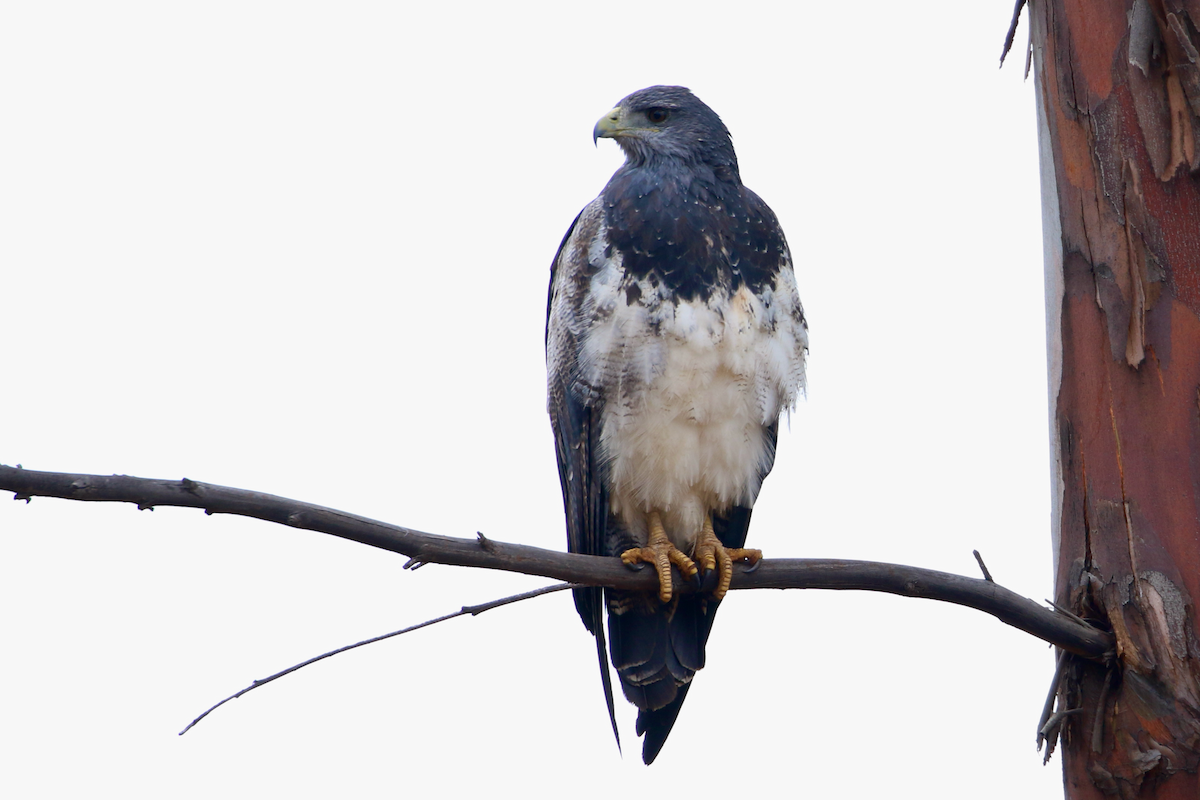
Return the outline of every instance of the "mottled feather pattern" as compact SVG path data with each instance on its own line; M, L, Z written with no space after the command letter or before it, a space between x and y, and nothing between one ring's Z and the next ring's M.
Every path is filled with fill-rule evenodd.
M579 327L573 389L581 397L599 389L604 399L600 455L608 472L611 507L637 535L644 536L645 513L661 510L669 532L680 548L689 549L707 510L724 511L734 504L751 507L775 454L763 432L803 390L804 356L807 341L802 312L785 250L771 282L756 295L746 283L688 300L673 296L669 284L651 275L639 279L623 270L623 253L607 244L606 225L601 222L592 233L588 254L609 253L607 258L589 261L590 285L571 321Z
M647 543L649 514L657 512L673 545L690 554L707 517L724 547L743 547L761 483L773 466L779 419L803 391L808 332L785 239L773 212L741 182L729 134L713 111L680 87L653 87L630 96L603 121L628 157L599 196L580 213L559 248L552 269L546 336L550 413L555 433L571 552L613 556ZM696 670L704 666L706 641L719 603L710 597L678 594L665 604L654 594L605 591L611 654L626 698L640 708L637 729L644 736L643 759L653 761L673 725ZM604 653L598 592L577 590L576 607Z

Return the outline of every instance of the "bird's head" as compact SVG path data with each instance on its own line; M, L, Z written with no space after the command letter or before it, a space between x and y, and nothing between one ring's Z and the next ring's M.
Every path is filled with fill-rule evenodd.
M716 170L731 169L733 177L737 177L737 162L729 132L717 114L686 88L677 86L653 86L630 94L596 123L593 132L594 141L603 138L614 138L625 154L628 163L638 165L663 159L671 159L691 164L704 163Z

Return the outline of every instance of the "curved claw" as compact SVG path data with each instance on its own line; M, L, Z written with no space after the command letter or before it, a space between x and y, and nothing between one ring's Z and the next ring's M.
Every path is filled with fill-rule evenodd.
M672 573L672 565L679 569L685 579L690 579L697 574L697 567L690 558L671 543L665 532L658 512L651 512L648 526L649 540L645 547L628 549L620 555L625 565L640 564L653 564L659 579L659 598L665 604L670 602L673 596Z
M717 586L713 591L713 598L718 601L724 598L731 585L733 573L733 562L738 561L748 562L751 570L758 564L762 557L761 551L741 548L726 548L715 534L710 515L705 521L697 541L695 552L695 561L707 571L717 570L718 574Z

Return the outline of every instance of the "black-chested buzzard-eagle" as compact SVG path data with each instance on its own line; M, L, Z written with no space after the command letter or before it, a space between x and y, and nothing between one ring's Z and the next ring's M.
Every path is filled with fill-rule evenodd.
M734 559L757 560L761 553L743 549L755 499L773 464L780 415L792 406L804 386L807 328L784 235L771 209L742 183L730 134L716 113L684 87L656 86L630 94L595 124L594 138L615 138L627 158L602 191L574 220L553 262L547 316L548 403L556 444L570 551L652 564L659 574L659 594L593 589L575 589L575 603L586 627L595 636L614 734L616 729L601 613L606 606L612 659L626 698L640 709L637 724L647 765L657 756L676 719L695 672L704 666L705 646L719 602L728 588ZM719 570L718 588L711 595L674 593L671 564L689 579L699 571Z

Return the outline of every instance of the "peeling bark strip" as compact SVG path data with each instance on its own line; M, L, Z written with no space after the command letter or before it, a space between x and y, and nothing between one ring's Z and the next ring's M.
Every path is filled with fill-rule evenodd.
M1116 658L1109 667L1072 660L1058 699L1060 710L1080 710L1064 721L1063 756L1068 798L1198 797L1200 789L1200 644L1197 639L1195 598L1200 596L1200 81L1200 0L1130 0L1102 3L1079 0L1035 0L1030 3L1042 162L1053 424L1057 601L1083 617L1106 622L1117 640Z

